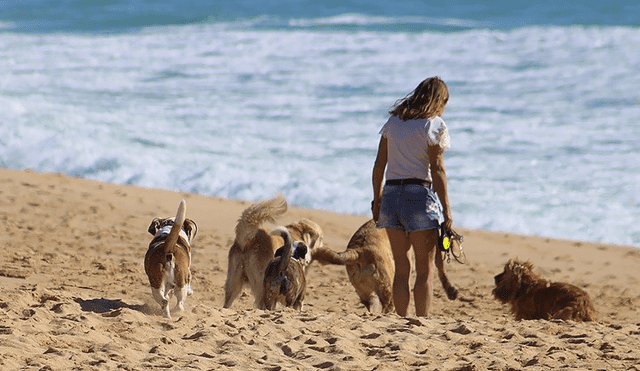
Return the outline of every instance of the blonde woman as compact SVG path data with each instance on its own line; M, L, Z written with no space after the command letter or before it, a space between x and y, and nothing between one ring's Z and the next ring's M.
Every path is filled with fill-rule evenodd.
M396 266L393 287L393 296L396 313L406 317L410 296L409 288L410 262L408 256L409 249L413 246L416 263L416 281L414 285L414 296L416 316L428 316L432 301L434 273L440 224L449 232L453 224L447 189L447 179L444 162L444 153L449 147L449 134L442 118L449 96L447 85L438 77L430 77L421 82L412 93L397 101L389 112L390 117L380 131L381 137L372 176L374 195L372 210L378 228L385 228L389 238ZM442 268L442 259L438 259L439 268Z

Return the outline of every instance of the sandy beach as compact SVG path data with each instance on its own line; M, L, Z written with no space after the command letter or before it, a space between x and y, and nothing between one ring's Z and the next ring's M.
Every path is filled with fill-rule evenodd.
M446 263L449 278L460 290L459 300L448 301L441 287L436 284L433 314L427 318L408 316L369 314L361 305L343 267L312 264L307 279L308 293L302 313L287 308L271 312L254 309L252 296L247 288L231 309L222 309L228 250L233 240L235 223L248 202L178 192L96 182L62 175L0 169L0 244L0 370L148 370L153 369L194 370L542 370L640 370L640 248L462 229L468 264ZM551 321L515 321L506 308L492 297L493 279L509 258L533 261L537 271L548 280L570 282L586 290L594 301L599 319L594 323ZM152 218L173 216L181 199L187 200L187 216L197 222L199 229L192 250L193 295L188 298L185 311L168 320L161 317L159 306L153 301L142 263L151 237L146 231ZM277 224L284 224L306 217L323 227L325 245L342 252L352 234L368 217L291 207Z

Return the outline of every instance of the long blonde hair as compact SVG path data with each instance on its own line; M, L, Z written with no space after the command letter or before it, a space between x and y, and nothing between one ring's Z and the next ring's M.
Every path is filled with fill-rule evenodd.
M447 103L449 96L449 92L445 82L436 76L425 79L416 87L414 91L403 98L398 100L390 110L389 114L394 115L405 121L413 119L426 118L430 118L439 115Z

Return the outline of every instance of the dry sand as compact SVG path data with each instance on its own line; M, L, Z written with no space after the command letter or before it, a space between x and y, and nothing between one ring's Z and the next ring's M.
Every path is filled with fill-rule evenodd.
M287 309L270 312L252 309L253 300L247 289L230 310L222 308L228 249L232 242L236 220L249 203L191 194L103 183L54 174L41 174L0 169L0 343L0 370L145 370L149 369L202 370L544 370L551 369L640 370L640 270L640 249L635 248L461 229L469 264L446 264L451 279L460 289L460 300L448 301L439 285L436 289L432 316L424 318L368 314L358 300L343 267L311 265L308 278L308 295L302 313ZM551 321L515 321L504 306L492 298L493 277L512 256L531 261L546 279L571 282L585 289L593 299L600 319L595 323ZM193 295L188 298L185 311L170 320L161 318L159 307L152 299L142 263L149 241L148 226L153 217L173 216L181 198L187 201L187 215L198 223L199 233L193 243ZM292 208L278 223L283 224L306 216L323 227L327 246L342 251L351 235L367 218L315 210Z

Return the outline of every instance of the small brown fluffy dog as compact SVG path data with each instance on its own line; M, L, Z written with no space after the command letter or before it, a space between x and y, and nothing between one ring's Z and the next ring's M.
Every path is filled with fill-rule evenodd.
M302 310L306 287L305 269L308 264L307 256L308 254L308 249L304 242L294 242L287 228L283 227L277 227L270 234L280 236L284 241L284 246L276 251L281 254L275 257L266 267L263 284L264 309L273 310L279 302L286 307L292 307L297 310Z
M325 264L345 265L350 280L362 302L369 312L377 312L388 313L394 311L392 288L395 270L395 266L389 241L385 230L377 228L375 221L369 220L358 229L351 238L345 251L337 253L326 246L312 250L313 259ZM457 298L458 291L450 282L446 276L441 253L436 252L436 263L439 277L449 299L453 300Z
M546 281L534 272L532 262L521 262L516 259L507 261L503 272L494 277L496 286L492 291L495 298L503 303L511 305L511 311L515 316L516 320L545 319L555 319L581 321L595 321L597 317L593 304L589 296L585 291L578 287L567 283Z
M260 226L264 223L269 222L274 223L276 218L284 214L287 210L288 206L284 196L280 196L253 204L244 210L235 228L236 238L230 249L228 257L228 271L225 286L224 308L229 308L241 292L245 282L249 285L254 296L254 303L257 308L264 309L263 284L266 268L270 261L274 259L274 253L277 248L284 245L282 237L271 235ZM286 226L294 241L304 241L309 250L322 246L322 230L316 223L307 219L302 219Z
M177 301L176 309L181 312L184 308L184 302L187 295L192 293L190 285L191 277L190 269L191 257L191 243L197 232L197 224L186 217L186 203L183 199L180 204L175 218L154 218L147 231L154 236L150 243L144 261L144 267L150 283L153 297L162 308L163 317L170 318L169 303L170 296L175 293Z

